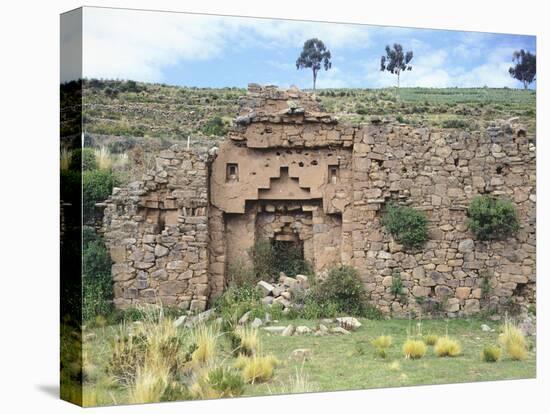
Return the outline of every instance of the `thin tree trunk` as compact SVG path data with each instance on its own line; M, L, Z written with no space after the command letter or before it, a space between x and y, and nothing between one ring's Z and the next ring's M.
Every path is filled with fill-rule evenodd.
M316 88L316 81L317 73L314 69L313 72L313 88L314 92Z

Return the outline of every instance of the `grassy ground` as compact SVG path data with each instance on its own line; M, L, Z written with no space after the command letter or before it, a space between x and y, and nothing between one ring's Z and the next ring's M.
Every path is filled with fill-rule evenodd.
M527 359L520 362L510 360L505 354L498 363L486 363L481 361L480 354L484 347L496 343L499 326L496 322L474 319L460 319L447 322L440 320L427 320L422 323L422 334L444 335L447 329L450 336L459 340L463 349L462 355L454 358L438 358L430 346L426 355L420 360L405 360L401 351L402 345L407 338L407 331L417 331L416 323L405 320L387 320L381 321L361 320L363 325L350 335L331 335L318 337L311 335L284 337L261 330L261 336L264 354L273 354L281 361L271 381L262 384L246 385L245 395L264 395L302 391L292 387L291 383L297 372L307 380L307 390L326 391L465 382L509 379L532 378L536 375L535 349L531 350ZM84 396L90 395L88 402L101 405L127 403L128 390L113 383L105 371L111 352L111 340L120 329L118 326L88 329L84 335L85 371L86 390ZM370 341L379 335L391 335L394 341L385 359L377 356ZM305 362L289 360L290 353L297 348L309 348L312 352L312 358ZM220 342L220 358L231 364L232 359L227 342L223 338ZM290 322L296 325L305 325L313 328L318 321L296 320ZM496 332L481 332L481 323L487 323Z

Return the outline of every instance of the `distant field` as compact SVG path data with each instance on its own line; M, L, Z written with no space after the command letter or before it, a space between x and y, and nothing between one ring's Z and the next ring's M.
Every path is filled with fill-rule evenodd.
M172 140L186 139L190 134L196 140L206 140L213 136L223 136L238 110L240 97L246 94L246 89L232 88L213 89L207 88L193 88L125 81L86 80L83 99L85 132L92 134L161 138ZM316 91L326 110L337 114L341 119L356 123L368 121L371 116L384 117L404 123L437 127L461 128L471 130L483 129L494 120L518 117L526 124L531 135L535 134L536 92L531 90L480 88L449 88L443 89L421 88L381 89L326 89Z

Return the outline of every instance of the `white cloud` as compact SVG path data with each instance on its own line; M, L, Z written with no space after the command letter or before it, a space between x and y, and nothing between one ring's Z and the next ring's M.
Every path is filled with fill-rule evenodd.
M447 51L443 49L433 50L425 50L422 55L414 57L412 62L413 70L401 73L401 86L416 87L478 87L482 86L495 87L517 87L517 82L507 74L513 48L496 48L489 53L484 63L468 68L461 66L455 66L456 59L451 60ZM396 76L379 70L379 62L370 62L365 65L366 71L365 79L375 87L382 87L395 86L397 81ZM451 52L456 53L456 49Z
M369 39L367 27L356 25L289 21L266 19L240 18L183 14L95 8L84 8L84 76L89 77L118 78L129 78L146 81L160 81L164 70L183 61L210 59L230 53L232 49L254 46L268 48L294 47L299 48L307 38L316 37L321 38L329 48L345 48L360 45L366 45Z

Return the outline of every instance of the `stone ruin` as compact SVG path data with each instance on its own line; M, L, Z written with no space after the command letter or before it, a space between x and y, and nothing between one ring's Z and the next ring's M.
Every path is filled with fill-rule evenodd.
M323 111L315 95L294 89L284 90L251 84L231 132L219 148L188 149L178 144L158 154L154 171L123 188L115 188L104 209L104 231L113 261L112 271L116 306L125 307L139 303L160 301L165 305L202 312L229 283L227 269L238 260L250 260L247 252L259 238L297 244L317 274L339 263L356 267L373 304L386 314L403 315L428 299L439 302L448 316L470 315L492 305L500 310L512 302L524 308L535 302L536 268L535 214L536 210L535 149L524 128L514 120L501 121L483 131L440 130L395 123L373 117L368 124L350 125ZM516 237L503 241L477 242L467 228L467 209L472 198L480 193L508 197L516 205L521 227ZM429 240L421 250L408 252L395 242L380 223L382 207L391 199L423 211L429 219ZM392 280L399 273L407 301L391 292Z

